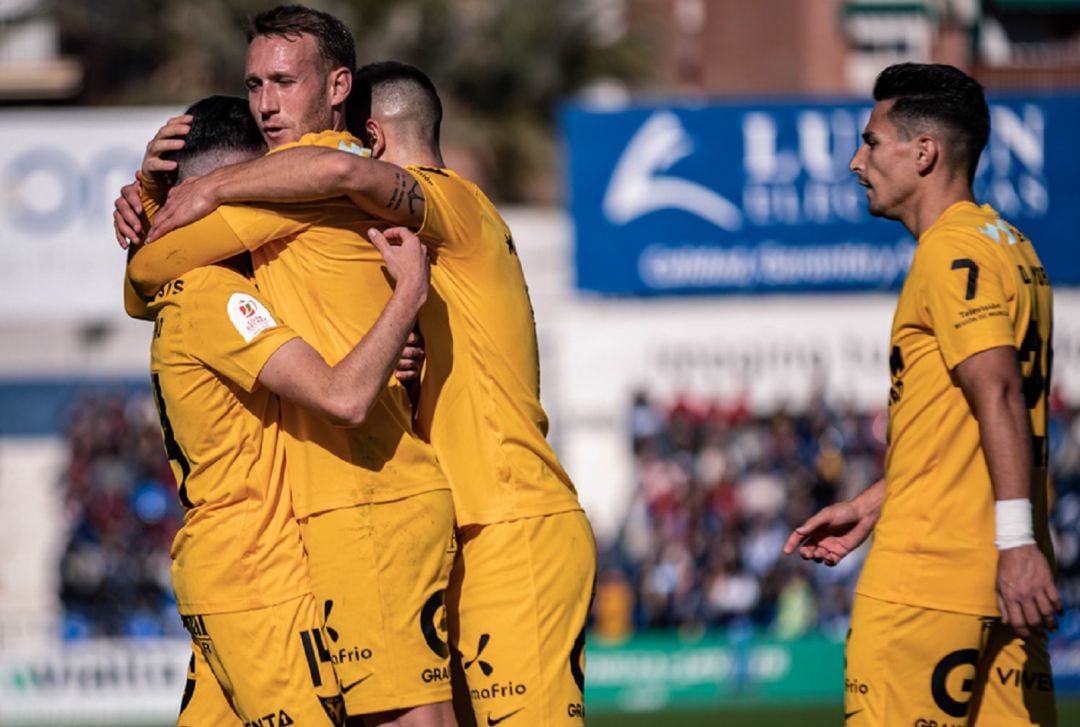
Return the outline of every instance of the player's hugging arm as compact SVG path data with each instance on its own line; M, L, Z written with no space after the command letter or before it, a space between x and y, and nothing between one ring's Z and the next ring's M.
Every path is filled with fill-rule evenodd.
M246 247L220 213L214 213L192 224L171 233L139 249L131 259L127 268L128 278L134 291L144 299L149 299L167 282L197 267L217 262L247 251Z
M368 214L393 224L417 228L423 222L425 199L422 187L409 171L393 164L326 147L302 146L287 149L245 162L220 168L207 175L185 181L171 192L168 202L155 219L149 240L190 223L222 204L244 201L262 202L277 201L297 202L347 196Z
M318 352L300 338L295 338L282 345L267 361L258 376L258 381L276 394L314 411L340 426L357 426L363 423L370 407L386 385L420 308L426 300L429 286L429 264L426 250L414 233L402 228L391 228L383 234L373 229L369 231L369 238L383 256L388 271L396 282L392 296L373 327L339 363L331 368ZM388 239L397 241L393 246Z

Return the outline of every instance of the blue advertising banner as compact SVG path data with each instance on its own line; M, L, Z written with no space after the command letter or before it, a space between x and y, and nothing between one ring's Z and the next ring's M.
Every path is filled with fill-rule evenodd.
M873 218L866 210L865 193L848 167L871 109L870 103L754 103L634 107L614 112L568 106L562 117L569 155L569 203L574 224L577 286L583 290L616 295L647 295L685 293L880 290L900 287L916 243L899 223ZM975 190L979 202L988 202L1033 240L1054 284L1080 285L1080 255L1074 249L1074 210L1080 197L1080 140L1074 132L1080 120L1080 96L991 98L992 137L977 170Z

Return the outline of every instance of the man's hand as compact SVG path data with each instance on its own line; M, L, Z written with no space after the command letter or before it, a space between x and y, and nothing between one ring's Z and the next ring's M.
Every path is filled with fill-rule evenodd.
M423 338L418 329L414 329L409 335L395 370L395 375L398 380L404 383L410 383L418 380L426 355Z
M416 286L418 294L423 294L419 304L426 300L430 278L430 261L427 249L413 232L404 227L386 229L384 234L373 228L369 230L369 238L383 257L389 273L400 286ZM396 378L403 383L414 381L419 377L425 355L422 338L416 329L409 334L395 371Z
M204 176L189 178L170 189L166 203L155 216L154 222L146 241L151 242L176 229L183 227L207 216L219 206L221 201L216 194L215 175L212 173Z
M871 532L877 520L877 512L866 512L858 507L855 499L834 504L824 508L794 529L784 545L783 552L789 555L798 550L800 557L833 566L864 542Z
M147 145L142 164L141 171L147 181L155 185L160 184L177 169L177 162L164 159L162 155L168 152L176 151L183 148L185 143L184 138L190 132L193 116L189 115L181 115L169 119L158 131Z
M415 292L422 302L426 300L430 277L430 262L427 249L415 233L405 227L394 227L381 232L375 228L370 228L368 232L369 239L382 256L388 272L397 284L397 289L407 289Z
M997 603L1004 623L1010 626L1021 636L1025 638L1040 630L1055 630L1057 626L1057 614L1063 611L1063 605L1046 558L1036 545L1024 545L999 551L996 586Z
M139 193L140 185L140 173L136 173L136 181L121 188L120 196L114 201L114 233L121 248L126 250L130 245L142 243L145 233L145 227L143 219L143 208Z

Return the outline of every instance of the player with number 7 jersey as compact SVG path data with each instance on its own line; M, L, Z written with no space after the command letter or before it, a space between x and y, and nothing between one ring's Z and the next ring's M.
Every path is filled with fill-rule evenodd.
M1034 447L1035 468L1031 494L1036 541L1052 563L1052 548L1048 530L1046 448L1048 394L1051 362L1052 293L1046 274L1031 242L988 205L961 202L953 205L921 236L895 312L890 347L889 449L886 462L887 504L875 528L875 541L856 591L877 599L975 615L996 616L994 495L977 424L951 371L971 355L1002 345L1017 348Z

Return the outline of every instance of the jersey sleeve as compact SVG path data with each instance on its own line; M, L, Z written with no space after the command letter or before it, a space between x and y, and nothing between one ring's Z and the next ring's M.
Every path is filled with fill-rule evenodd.
M412 174L423 190L425 198L424 217L418 233L425 243L434 248L465 247L479 238L481 217L472 192L458 180L445 174L439 169L407 165L406 170Z
M986 244L961 233L945 230L934 237L919 244L926 246L919 261L922 305L931 324L947 367L951 370L971 356L991 348L1016 345L1014 323L1010 315L1009 298L1002 275L1002 262Z
M254 389L260 372L271 356L286 342L297 337L297 333L277 319L266 302L252 283L239 274L224 269L212 271L218 278L213 285L206 286L192 304L194 310L189 313L186 335L197 337L198 345L192 347L191 354L205 365L249 391Z
M153 293L171 280L200 266L211 264L246 251L245 247L219 212L214 212L198 221L169 233L138 251L128 264L128 276L140 292Z
M307 229L319 219L319 209L316 203L293 203L277 204L265 203L256 206L248 205L226 205L218 208L217 212L230 231L230 237L239 242L242 247L241 251L252 251L270 242L295 236Z

